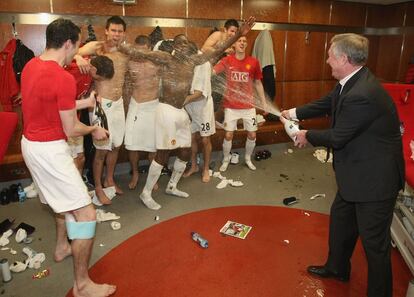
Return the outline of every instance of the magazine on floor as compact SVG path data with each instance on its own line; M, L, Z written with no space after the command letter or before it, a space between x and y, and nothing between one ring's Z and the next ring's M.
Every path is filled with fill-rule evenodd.
M231 221L227 221L227 222L220 230L220 232L224 234L242 239L245 239L252 228L253 227L249 226L239 223Z

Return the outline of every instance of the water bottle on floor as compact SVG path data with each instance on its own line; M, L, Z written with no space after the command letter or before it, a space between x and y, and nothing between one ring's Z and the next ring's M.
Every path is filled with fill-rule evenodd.
M9 282L12 278L9 266L8 260L4 258L0 260L0 269L3 281L4 283Z
M26 194L21 184L19 182L17 189L18 196L19 198L19 202L24 202L26 199Z
M191 232L192 239L197 242L198 242L200 246L204 248L208 248L208 241L205 239L201 237L201 235L195 232Z

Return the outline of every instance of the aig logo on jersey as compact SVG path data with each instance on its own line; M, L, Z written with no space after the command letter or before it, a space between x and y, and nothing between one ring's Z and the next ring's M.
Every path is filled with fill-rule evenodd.
M233 71L231 74L231 79L232 81L241 82L248 82L249 77L249 73L247 72L243 72Z

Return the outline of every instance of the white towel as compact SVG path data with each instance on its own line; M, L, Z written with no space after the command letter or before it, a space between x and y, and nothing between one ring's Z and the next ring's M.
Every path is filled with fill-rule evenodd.
M252 53L252 56L258 59L262 68L262 69L270 65L274 65L274 71L276 74L276 66L272 38L270 33L268 30L264 30L260 32L255 41Z

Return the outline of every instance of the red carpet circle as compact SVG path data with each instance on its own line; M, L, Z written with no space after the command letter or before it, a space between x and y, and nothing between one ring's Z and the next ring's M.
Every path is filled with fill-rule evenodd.
M313 297L332 296L337 297L366 296L367 270L365 256L360 243L358 243L352 259L352 269L350 283L343 283L333 280L323 280L311 277L306 272L307 265L322 264L326 261L328 234L328 216L313 212L281 207L261 206L237 206L210 209L186 214L155 225L129 238L100 259L90 270L91 279L99 283L110 283L118 286L115 296L166 297L276 297ZM405 297L411 274L398 251L393 250L392 256L394 281L394 297ZM228 220L239 222L253 227L245 240L223 235L218 232ZM209 247L205 250L190 238L191 231L199 232L209 243ZM70 291L67 296L72 296Z

